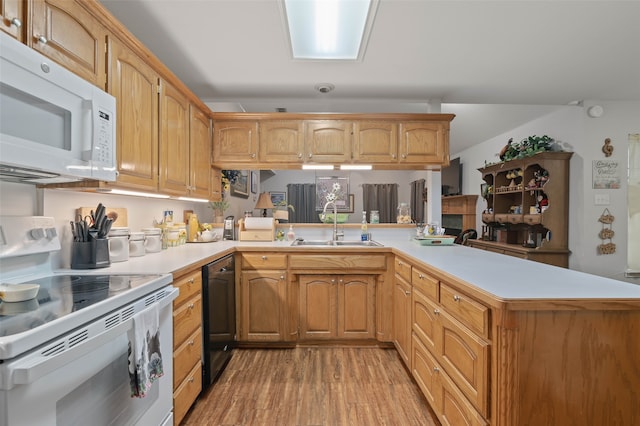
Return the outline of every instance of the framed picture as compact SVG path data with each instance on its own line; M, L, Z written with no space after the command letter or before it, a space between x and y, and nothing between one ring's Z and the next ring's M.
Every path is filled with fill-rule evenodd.
M343 210L343 212L348 213L354 213L354 194L348 194L348 198L349 202L348 205L347 210Z
M241 171L237 178L235 183L231 184L230 189L230 195L241 198L249 198L249 174L247 170Z
M251 193L256 194L257 194L258 178L258 173L255 171L251 171Z
M338 212L348 212L349 208L349 177L316 177L316 211L322 211L327 201L327 195L333 192L335 185L338 184L340 188L336 193L336 198L335 202Z
M274 206L278 206L278 205L283 202L286 206L287 196L286 192L270 192L271 201Z

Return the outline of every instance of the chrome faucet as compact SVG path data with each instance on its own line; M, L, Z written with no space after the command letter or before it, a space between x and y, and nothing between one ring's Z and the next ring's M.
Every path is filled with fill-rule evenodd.
M323 222L326 216L326 212L329 205L332 204L333 206L333 241L338 241L340 237L344 237L344 232L342 231L338 231L337 222L337 207L334 201L328 201L325 205L322 214L322 218Z

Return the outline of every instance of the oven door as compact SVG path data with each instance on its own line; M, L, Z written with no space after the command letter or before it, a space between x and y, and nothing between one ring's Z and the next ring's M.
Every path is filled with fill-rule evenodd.
M132 312L139 312L149 307L146 297L83 328L77 330L37 351L7 363L0 371L4 377L0 394L0 426L32 425L162 425L172 418L172 378L173 374L172 353L173 340L172 319L172 301L179 291L170 287L169 296L157 301L159 309L160 350L162 355L164 375L155 381L144 398L132 398L128 369L129 331L133 326ZM116 316L122 318L126 311L130 317L114 327L72 347L75 336L82 336L85 328L91 334L90 325L113 321Z

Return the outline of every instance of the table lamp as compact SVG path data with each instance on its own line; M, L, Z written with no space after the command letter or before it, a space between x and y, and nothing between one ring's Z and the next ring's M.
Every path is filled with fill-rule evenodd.
M275 208L271 200L270 194L264 192L262 193L261 193L255 206L255 209L263 209L262 217L267 217L267 209L271 209Z

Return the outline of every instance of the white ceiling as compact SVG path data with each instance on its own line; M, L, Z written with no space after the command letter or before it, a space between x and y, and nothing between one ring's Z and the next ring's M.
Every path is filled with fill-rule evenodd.
M590 99L605 101L640 101L640 1L581 1L571 0L525 1L486 1L380 0L366 53L362 62L335 62L295 61L291 58L279 0L100 0L103 4L198 96L215 110L275 111L278 106L292 112L436 112L439 104L442 112L456 113L450 134L452 154L525 123L572 102ZM332 83L336 89L324 95L313 88L319 83Z

